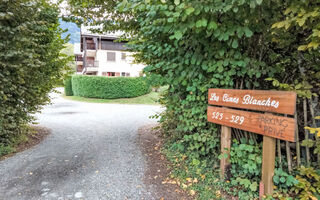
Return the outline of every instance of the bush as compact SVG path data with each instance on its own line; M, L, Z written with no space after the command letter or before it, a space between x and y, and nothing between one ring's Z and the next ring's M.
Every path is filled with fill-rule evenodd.
M150 87L145 78L141 77L116 77L112 78L97 76L92 76L76 75L72 77L72 89L75 96L87 97L92 98L98 98L109 99L120 98L135 97L140 96L146 94L150 91Z
M50 100L48 94L59 82L62 78L63 72L66 71L65 66L69 59L60 53L68 39L61 39L62 30L59 27L59 12L58 7L44 1L19 0L13 1L0 1L0 102L0 142L1 154L8 152L6 147L11 145L20 135L25 133L27 129L25 125L34 120L34 114L40 110L42 105L47 104Z
M67 78L64 82L64 87L65 95L68 96L73 96L72 86L71 77Z

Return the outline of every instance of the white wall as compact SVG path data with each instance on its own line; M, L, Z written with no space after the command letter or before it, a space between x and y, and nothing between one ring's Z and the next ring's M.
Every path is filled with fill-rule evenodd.
M99 61L99 65L98 74L100 76L102 76L102 72L120 72L120 76L121 76L121 72L128 72L130 73L130 77L134 77L139 76L139 74L143 69L145 66L141 64L133 64L133 59L130 55L132 54L130 52L120 51L99 50L97 50L96 56L95 60ZM113 62L107 61L107 52L115 52L116 54L116 62ZM126 53L126 60L121 60L121 53Z

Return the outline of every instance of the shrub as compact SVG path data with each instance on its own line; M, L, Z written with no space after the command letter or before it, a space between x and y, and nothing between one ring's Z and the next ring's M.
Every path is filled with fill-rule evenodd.
M67 78L64 82L64 87L65 95L68 96L73 96L72 86L71 77Z
M100 98L107 99L122 98L135 97L143 95L150 92L150 86L143 77L115 77L111 78L98 76L92 76L76 75L72 77L72 89L75 96L87 97L92 98Z
M68 59L66 55L62 55L60 52L67 40L61 39L61 35L63 31L59 28L59 12L58 7L44 1L19 0L13 1L0 1L0 101L0 138L1 152L9 152L4 147L9 146L22 134L26 131L25 125L34 119L33 114L39 111L49 100L48 94L52 89L61 79Z

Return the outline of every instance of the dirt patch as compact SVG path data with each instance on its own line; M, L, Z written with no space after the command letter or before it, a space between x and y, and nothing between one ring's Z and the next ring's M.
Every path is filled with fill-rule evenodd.
M27 138L25 142L21 142L18 146L15 147L15 152L12 153L4 156L0 157L0 161L12 156L19 152L21 152L30 148L38 144L46 138L46 136L50 134L50 132L47 128L36 126L32 126L29 133L28 132Z
M193 199L189 194L178 186L179 185L165 183L168 177L170 177L170 171L168 167L170 163L166 159L165 155L163 155L160 151L163 145L163 141L158 131L152 129L158 124L151 124L139 128L139 141L140 147L142 152L146 158L147 162L147 169L145 173L144 181L145 185L152 185L156 190L157 196L161 196L161 200L189 200Z

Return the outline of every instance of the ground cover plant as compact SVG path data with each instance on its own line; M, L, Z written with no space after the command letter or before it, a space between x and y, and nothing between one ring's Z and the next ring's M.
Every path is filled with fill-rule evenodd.
M59 11L56 6L44 1L36 0L18 0L12 1L4 0L0 2L0 154L5 154L9 153L14 145L23 138L28 129L27 124L33 121L32 115L40 110L41 106L49 102L48 94L62 79L63 72L68 71L65 67L70 58L60 52L64 47L66 40L60 38L63 31L59 28L58 16L59 18Z
M277 169L274 181L277 187L274 198L299 198L304 194L305 199L319 198L319 190L315 181L305 174L319 174L319 155L315 152L318 139L306 126L315 128L319 122L315 118L320 114L319 103L319 80L320 76L319 43L319 1L268 1L258 0L222 1L218 0L198 1L191 0L183 1L179 0L115 1L84 1L80 4L73 0L69 0L73 17L78 22L102 24L104 31L123 30L130 36L129 43L131 50L137 52L135 56L137 60L146 64L145 73L162 78L161 83L169 86L167 94L160 100L167 109L158 116L163 133L168 139L167 151L169 157L175 152L186 156L186 161L178 163L172 161L177 167L177 176L182 179L193 174L190 168L202 170L202 163L209 164L214 170L209 177L213 177L218 168L212 166L219 166L219 159L220 127L206 122L207 92L209 88L255 89L296 91L298 95L296 116L298 123L297 144L277 140ZM261 146L262 136L238 130L233 130L233 139L239 142L239 147L231 158L235 167L234 175L230 177L230 182L213 181L200 189L195 186L192 190L198 192L198 198L206 199L208 193L215 194L214 190L221 194L238 196L240 199L257 198L258 194L257 185L261 179L257 173L260 164L257 160L260 153L255 151L247 152L247 156L254 158L256 162L243 163L240 146L249 145L254 149ZM249 174L248 178L241 177L237 179L235 174ZM305 185L313 185L314 189L300 186L306 180ZM109 14L99 22L96 17L105 16L104 12ZM308 173L302 170L306 165ZM235 188L235 184L241 185Z

